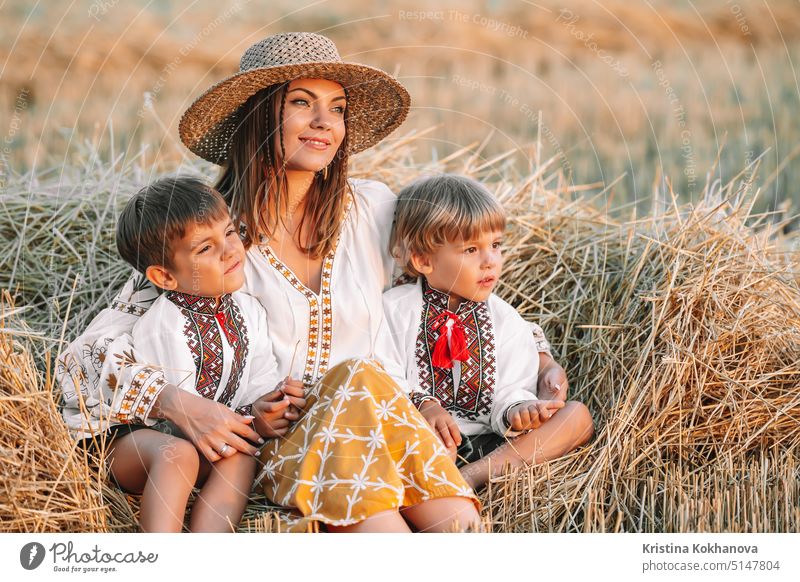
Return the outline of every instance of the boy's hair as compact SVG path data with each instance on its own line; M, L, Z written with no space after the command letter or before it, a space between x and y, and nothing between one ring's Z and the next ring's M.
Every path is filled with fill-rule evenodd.
M501 205L486 188L476 181L466 177L449 174L444 174L419 180L402 189L399 193L394 222L390 238L390 251L407 274L417 278L419 274L411 263L411 254L429 254L448 242L472 239L487 231L504 231L506 224L506 215Z
M191 222L207 225L226 217L228 213L226 204L221 195L198 178L183 176L161 178L143 188L129 200L118 219L116 235L117 249L122 258L143 274L151 265L159 265L169 269L174 269L174 252L172 246L175 241L184 237Z

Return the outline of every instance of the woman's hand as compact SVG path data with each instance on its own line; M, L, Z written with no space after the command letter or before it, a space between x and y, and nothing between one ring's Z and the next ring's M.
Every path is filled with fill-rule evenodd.
M202 454L212 463L240 452L255 456L257 448L244 440L263 443L263 439L250 427L253 417L239 415L224 405L180 389L173 385L167 385L159 395L154 410L158 417L170 420L185 434Z
M547 353L540 352L540 369L537 382L537 393L541 400L557 400L566 401L568 388L568 382L566 374L563 368L551 357Z
M457 424L450 413L445 410L437 401L429 399L424 401L419 408L420 412L448 450L449 453L454 457L458 446L461 444L462 440L461 434Z
M290 401L290 405L289 409L296 417L290 420L294 421L299 417L299 413L306 407L305 391L305 387L302 381L293 379L288 377L275 388L284 393Z
M552 417L555 412L565 406L565 402L560 400L534 400L523 402L515 405L508 410L506 414L511 430L520 431L540 428L539 427Z

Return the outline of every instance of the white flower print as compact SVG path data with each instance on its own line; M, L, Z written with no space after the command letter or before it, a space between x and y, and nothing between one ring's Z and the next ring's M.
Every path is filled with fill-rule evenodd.
M384 420L388 420L391 416L391 414L395 411L395 407L393 406L393 402L389 402L382 400L377 406L376 413L379 419Z

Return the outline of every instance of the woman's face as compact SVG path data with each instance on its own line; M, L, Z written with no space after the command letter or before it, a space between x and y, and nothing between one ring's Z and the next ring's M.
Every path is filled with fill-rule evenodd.
M323 79L300 79L290 82L285 97L282 134L286 160L285 165L287 170L316 172L322 169L332 161L345 136L345 117L346 99L344 90L339 83ZM280 135L276 135L274 146L279 158L281 154Z

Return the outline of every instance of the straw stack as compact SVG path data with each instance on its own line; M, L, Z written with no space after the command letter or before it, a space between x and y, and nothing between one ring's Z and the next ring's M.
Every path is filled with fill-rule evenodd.
M548 171L554 160L545 161L530 176L511 179L501 157L486 162L468 148L444 161L421 168L405 166L413 140L360 169L367 176L377 173L395 188L420 174L449 170L488 180L511 213L504 272L498 292L527 318L542 325L570 379L570 397L587 403L595 419L596 435L591 443L567 457L495 479L481 496L494 531L729 531L733 532L798 531L800 522L800 293L798 287L796 242L781 236L783 224L751 212L758 193L750 192L755 163L729 184L709 183L697 205L679 204L666 181L656 189L650 217L619 219L574 195L591 188L566 184L558 172ZM603 203L610 186L595 195Z
M485 495L496 529L514 531L796 531L800 525L800 487L798 461L800 434L800 296L792 263L780 249L790 246L779 238L779 227L749 216L743 202L728 205L710 196L695 207L684 206L650 219L617 224L580 205L568 204L541 192L535 205L524 211L521 193L511 199L517 203L506 274L500 294L544 326L571 377L572 396L590 405L598 430L593 443L570 457L496 480Z
M29 331L14 318L10 298L6 293L0 320L0 457L0 532L112 531L135 528L133 517L121 493L109 487L103 473L91 469L86 454L70 439L57 407L49 373L43 379L30 354Z

